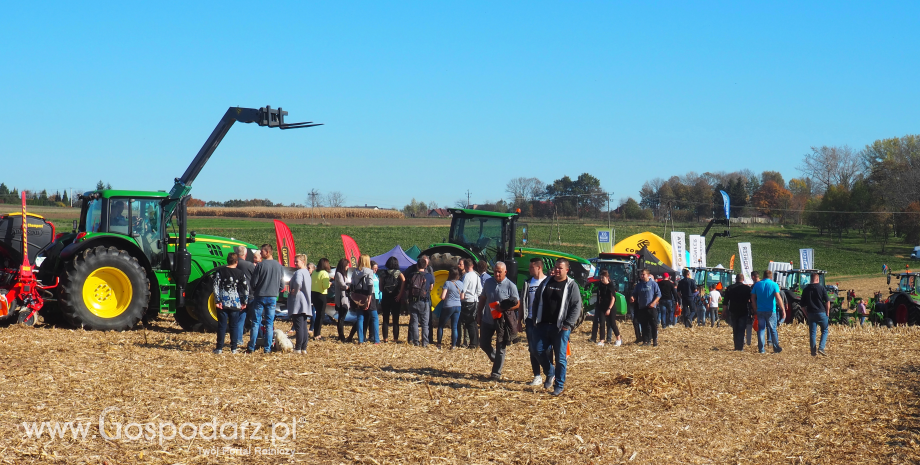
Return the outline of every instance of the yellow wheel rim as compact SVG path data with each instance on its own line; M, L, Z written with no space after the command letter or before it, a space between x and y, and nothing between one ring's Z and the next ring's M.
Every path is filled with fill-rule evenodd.
M133 292L133 288L129 278L122 270L112 267L103 267L93 271L86 280L83 287L83 298L86 306L90 312L102 318L114 318L125 312L131 303Z
M431 296L432 308L436 307L440 303L441 299L441 289L447 281L449 273L447 270L440 270L433 273L435 281L433 286L431 290Z
M215 295L212 290L209 296L208 301L208 309L210 314L214 321L218 321L217 312L218 310L216 306L216 299Z

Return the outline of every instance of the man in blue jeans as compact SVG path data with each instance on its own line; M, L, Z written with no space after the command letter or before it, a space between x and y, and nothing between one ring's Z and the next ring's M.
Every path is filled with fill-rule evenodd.
M830 302L827 296L827 292L825 287L819 283L820 277L818 273L811 273L811 282L803 289L801 301L806 307L809 330L811 356L819 355L826 356L825 350L828 334L828 323L830 308ZM820 345L816 346L816 335L818 326L821 326L821 334Z
M253 353L256 348L256 344L263 317L265 318L266 331L264 351L266 354L271 353L273 341L273 326L277 301L277 297L283 288L283 267L279 262L273 259L273 248L267 244L261 247L262 262L254 269L252 277L251 292L254 297L252 301L247 307L248 316L252 322L250 337L246 353Z
M534 319L539 337L537 349L542 367L547 376L544 389L554 386L552 396L558 396L562 394L566 377L567 351L570 335L582 312L582 304L580 291L577 282L568 277L569 261L560 257L551 271L551 277L543 281L535 293L533 308ZM551 354L555 357L556 367L551 366Z
M772 280L773 274L771 270L766 270L763 279L754 284L751 294L751 301L753 309L757 314L758 322L757 334L758 338L758 349L760 353L765 353L765 330L769 331L774 353L780 353L782 349L779 344L776 327L777 321L776 310L779 306L780 319L785 317L785 309L782 304L783 300L778 285Z

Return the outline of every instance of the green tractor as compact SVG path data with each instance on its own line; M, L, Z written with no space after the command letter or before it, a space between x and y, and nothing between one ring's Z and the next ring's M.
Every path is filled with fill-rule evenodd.
M724 315L725 297L725 290L734 283L734 270L715 267L690 267L691 276L697 284L704 286L704 293L707 297L710 293L710 289L713 285L722 295L723 301L720 305L719 315L723 318L728 318Z
M505 262L508 272L508 278L516 282L519 291L524 289L529 278L528 264L533 257L542 258L545 269L550 269L558 257L570 260L570 275L580 286L584 307L579 324L583 321L590 299L590 292L587 285L592 266L588 260L569 254L554 251L516 246L517 227L522 226L522 242L526 245L527 226L516 224L518 215L514 213L502 213L469 209L451 208L452 221L448 238L445 242L432 245L421 253L429 256L436 282L432 290L432 304L437 305L440 301L439 290L447 278L449 268L457 265L461 259L470 258L475 263L485 261L491 274L495 263Z
M893 275L897 279L898 283L897 289L893 289L889 288L891 293L885 306L888 314L895 324L899 324L915 325L920 324L920 291L918 291L918 284L920 284L920 273L907 271L903 273L894 273L888 272L887 277L887 281L890 286Z
M806 310L802 307L801 300L802 292L805 286L811 282L811 274L816 272L819 276L819 283L825 286L827 293L828 299L831 303L831 315L843 315L844 313L842 308L843 300L840 296L838 286L825 284L825 276L828 272L824 270L806 269L791 269L782 271L784 277L779 284L786 299L789 309L789 313L786 319L787 323L797 322L804 323L806 318Z
M84 193L79 222L75 221L73 232L61 235L39 255L39 281L46 283L60 282L55 296L58 306L49 310L48 318L62 317L74 326L97 330L125 330L134 327L139 321L156 318L160 313L173 314L178 325L187 330L215 330L217 323L210 273L226 263L226 258L239 244L254 250L254 245L230 238L200 235L188 231L187 204L192 183L235 121L283 129L316 126L310 123L285 124L283 119L287 112L269 107L255 109L231 107L225 114L183 175L176 179L171 191L98 190Z

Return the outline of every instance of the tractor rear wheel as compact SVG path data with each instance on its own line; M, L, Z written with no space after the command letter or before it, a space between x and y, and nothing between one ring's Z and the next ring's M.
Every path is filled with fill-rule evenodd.
M191 304L184 307L177 307L174 316L176 323L185 331L192 332L201 331L201 324L198 320L194 307Z
M915 305L911 302L906 303L908 307L907 312L907 324L912 326L920 324L920 306Z
M60 306L64 316L70 324L88 329L99 330L127 330L135 326L144 315L148 306L150 291L146 272L136 259L125 251L112 247L99 246L94 248L89 248L80 253L67 264L61 280L61 293Z
M204 276L199 281L195 295L194 306L197 319L201 326L201 330L208 332L216 332L218 327L217 312L219 311L216 307L216 299L213 291L212 276Z
M907 298L902 295L895 300L893 310L894 322L899 325L904 324L912 324L909 320L910 312L912 305L908 298ZM915 320L913 324L917 324Z
M429 264L433 270L435 282L431 290L431 298L432 306L436 307L441 300L440 296L442 287L447 280L450 268L458 267L463 257L450 254L451 253L434 253L429 258Z
M791 317L789 320L790 322L794 320L796 322L801 324L805 322L806 316L799 302L797 301L792 301L790 309Z

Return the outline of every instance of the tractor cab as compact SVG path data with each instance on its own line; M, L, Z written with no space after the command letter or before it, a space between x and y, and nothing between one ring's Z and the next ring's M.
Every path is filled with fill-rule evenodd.
M601 253L598 258L591 260L595 266L595 270L592 277L587 282L592 283L599 281L599 276L601 271L606 270L608 273L612 282L616 285L617 292L626 295L630 294L638 279L638 270L642 268L644 262L640 256L636 254L622 253Z
M89 192L83 195L83 205L74 242L83 242L102 236L128 241L140 249L150 264L160 264L163 260L164 245L168 242L164 227L163 204L167 199L166 192L152 192L108 190Z
M825 276L827 272L823 270L792 269L785 271L784 284L784 288L789 290L798 295L801 295L802 289L811 282L811 273L819 273L819 283L827 288L828 287L825 283ZM836 289L836 286L830 286L835 289Z
M690 267L691 275L698 285L704 285L706 292L714 285L717 291L722 291L731 285L734 281L734 273L733 269L706 267Z
M498 261L504 261L511 258L509 252L513 247L515 240L515 233L514 222L518 215L492 212L477 211L465 209L448 209L452 216L452 222L448 242L468 250L475 254L479 260L485 260L491 268Z
M898 291L909 294L915 294L917 291L917 286L920 282L918 282L918 276L920 276L920 273L903 273L898 276Z

